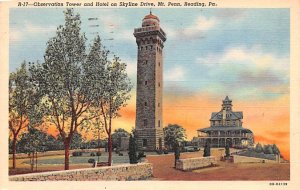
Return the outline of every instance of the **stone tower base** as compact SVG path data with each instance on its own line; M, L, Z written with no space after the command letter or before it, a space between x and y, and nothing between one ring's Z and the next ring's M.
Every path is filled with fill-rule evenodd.
M163 129L154 129L148 128L150 129L136 129L136 139L138 150L152 151L162 149L164 148L164 136Z

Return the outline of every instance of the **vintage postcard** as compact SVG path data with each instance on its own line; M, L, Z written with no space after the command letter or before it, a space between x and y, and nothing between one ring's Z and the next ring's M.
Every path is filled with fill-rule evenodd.
M103 189L200 189L217 189L221 184L223 189L296 189L300 187L300 130L299 126L300 102L299 27L300 3L295 0L283 2L278 0L270 1L139 1L4 1L0 2L1 48L1 121L2 130L0 144L2 152L0 171L0 189L83 189L96 187Z

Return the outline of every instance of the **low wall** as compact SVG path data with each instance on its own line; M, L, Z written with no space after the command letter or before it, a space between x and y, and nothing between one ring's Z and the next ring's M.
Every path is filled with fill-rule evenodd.
M197 169L205 167L207 167L212 166L217 164L216 160L214 156L209 156L211 157L201 157L195 158L179 159L176 163L176 169L182 170L185 171Z
M279 161L260 158L250 157L237 155L233 155L233 159L234 163L279 163Z
M41 173L27 174L11 176L9 178L10 181L68 181L87 181L106 180L125 181L130 180L128 181L135 180L144 180L153 176L153 168L151 163L139 163L137 164L128 164L112 166L92 168L81 169L62 171L58 171Z

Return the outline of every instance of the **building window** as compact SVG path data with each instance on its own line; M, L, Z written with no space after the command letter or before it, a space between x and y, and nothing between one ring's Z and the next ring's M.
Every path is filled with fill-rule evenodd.
M147 106L147 102L144 102L144 106Z
M147 124L147 119L144 119L144 125L146 128Z
M160 120L158 120L158 127L160 127Z
M158 87L160 87L160 82L158 82Z
M212 125L215 126L215 121L212 121Z
M151 51L153 48L152 44L150 47Z
M147 80L143 83L146 85L147 85Z
M143 46L141 46L141 52L143 50Z
M148 60L147 61L146 59L145 64L148 64Z
M160 107L160 103L158 103L158 107Z
M160 62L158 62L158 66L160 67Z
M147 139L143 139L143 145L141 146L146 147L147 145Z
M235 120L234 122L233 120L233 126L237 125L236 124Z
M148 48L148 46L146 46L146 51Z

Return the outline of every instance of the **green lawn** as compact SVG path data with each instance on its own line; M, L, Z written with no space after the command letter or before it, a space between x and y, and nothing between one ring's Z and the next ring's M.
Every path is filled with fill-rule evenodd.
M38 160L38 164L41 165L63 165L64 163L64 156L62 155L60 156L43 157L39 159ZM98 157L96 156L90 156L90 153L82 153L82 156L75 156L75 157L71 155L70 158L70 164L87 164L89 159L93 158L94 159L97 161L98 161ZM129 157L127 152L122 152L123 154L123 156L119 156L119 155L113 152L112 156L113 164L129 163ZM102 154L99 158L99 161L102 162L107 162L108 158L108 153L106 152L102 152ZM27 159L20 163L22 164L27 164L29 165L30 163L29 159ZM158 155L154 152L147 152L144 154L149 155Z

